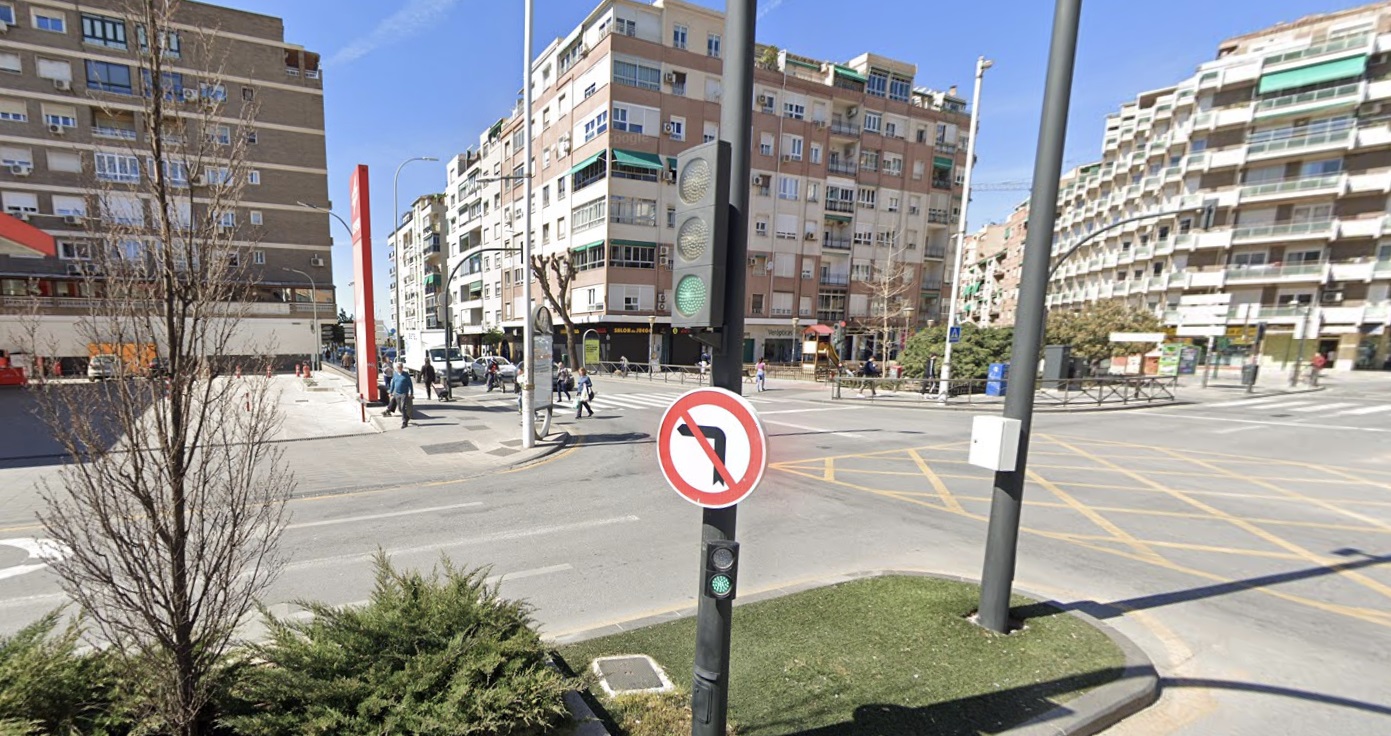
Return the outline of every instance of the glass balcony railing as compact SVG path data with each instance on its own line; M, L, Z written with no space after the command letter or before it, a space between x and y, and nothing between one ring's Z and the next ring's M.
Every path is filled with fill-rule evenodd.
M1226 272L1227 280L1268 280L1286 277L1313 276L1321 276L1324 270L1324 262L1314 262L1283 265L1273 265L1272 264L1228 266Z
M1326 189L1338 186L1340 179L1339 173L1330 175L1307 177L1243 186L1240 191L1242 197L1252 197L1303 192Z
M1238 241L1251 239L1308 236L1323 236L1329 234L1332 230L1335 223L1332 219L1313 221L1269 224L1235 228L1233 232L1233 240Z
M1305 48L1264 57L1264 65L1274 65L1286 62L1315 57L1335 53L1352 48L1361 48L1367 46L1371 35L1363 33L1336 39L1324 43L1311 45Z
M1273 140L1257 142L1249 144L1247 151L1248 156L1289 152L1307 148L1313 148L1347 143L1353 136L1356 131L1350 127L1345 129Z
M1259 100L1256 109L1257 114L1272 112L1313 103L1325 103L1345 98L1354 98L1360 95L1361 83L1350 83L1329 88Z

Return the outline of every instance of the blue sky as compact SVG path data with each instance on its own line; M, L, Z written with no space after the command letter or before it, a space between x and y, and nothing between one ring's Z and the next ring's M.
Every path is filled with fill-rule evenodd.
M426 154L445 160L477 143L478 132L509 109L522 83L522 1L448 0L222 0L223 5L285 18L286 40L324 55L330 195L339 214L348 215L348 178L355 163L366 163L371 169L378 314L386 312L385 243L392 221L392 177L401 160ZM925 0L761 0L757 39L812 57L847 60L867 50L918 64L918 85L944 89L955 83L968 98L976 57L983 54L996 62L985 78L975 182L1027 181L1031 176L1053 4L1044 0L997 0L979 3L929 2ZM1153 6L1121 0L1091 0L1084 5L1067 145L1067 165L1086 162L1099 155L1104 115L1142 91L1174 83L1212 57L1220 40L1305 15L1354 7L1354 0L1263 0L1259 2L1173 0ZM535 0L535 50L577 25L595 4L587 0ZM403 209L417 195L444 189L444 164L412 163L400 175L400 197ZM969 213L972 227L1005 217L1027 192L978 192ZM345 232L335 224L335 278L341 303L351 307L349 245ZM696 0L720 9L722 2Z

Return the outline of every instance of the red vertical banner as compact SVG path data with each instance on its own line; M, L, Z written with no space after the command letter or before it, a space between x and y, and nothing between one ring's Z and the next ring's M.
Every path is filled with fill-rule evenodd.
M373 272L372 268L370 202L367 165L357 165L351 177L350 188L355 301L357 311L355 323L358 392L369 400L377 399L378 351L375 341L376 320L373 299Z

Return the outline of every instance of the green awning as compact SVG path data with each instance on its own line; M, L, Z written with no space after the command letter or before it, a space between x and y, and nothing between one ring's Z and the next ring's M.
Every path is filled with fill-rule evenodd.
M648 241L641 241L622 239L612 239L608 242L613 245L628 246L656 247L657 243Z
M568 174L574 174L584 169L593 164L601 158L605 156L607 152L606 150L602 150L588 157L579 163L575 165L569 170Z
M934 156L933 162L935 167L941 167L950 168L954 166L954 161L952 158L939 156Z
M1366 70L1367 56L1363 54L1348 58L1311 65L1261 76L1257 94L1263 94L1336 80L1359 76Z
M834 68L835 73L848 78L862 83L867 82L867 78L863 75L845 66L837 64Z
M569 249L573 252L583 251L602 246L604 245L605 241L601 239L593 242L577 246L573 246Z
M615 148L613 152L613 163L632 167L661 171L665 168L660 155L629 151Z
M667 157L667 169L674 171L677 169L677 157Z
M820 67L819 65L799 60L788 55L785 59L787 63L819 71Z
M824 219L826 220L843 223L850 223L852 220L851 216L847 215L835 214L828 212L824 214Z

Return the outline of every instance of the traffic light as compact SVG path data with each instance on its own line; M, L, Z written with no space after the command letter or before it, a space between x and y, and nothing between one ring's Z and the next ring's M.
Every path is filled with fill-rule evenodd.
M1206 231L1212 229L1215 219L1218 199L1206 199L1201 210L1199 229Z
M672 327L711 328L722 326L728 229L730 150L728 142L713 141L687 150L677 155L676 245L673 273Z
M705 565L702 589L704 595L719 600L733 600L736 591L739 543L731 540L712 540L705 543L704 561Z

